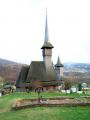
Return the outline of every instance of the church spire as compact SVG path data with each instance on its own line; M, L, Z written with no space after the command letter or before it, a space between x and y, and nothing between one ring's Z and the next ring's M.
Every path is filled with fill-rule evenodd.
M44 43L41 49L47 48L51 49L54 48L52 44L49 42L48 29L47 14L47 8L46 10L46 15L45 28L45 34Z
M55 67L64 67L60 60L60 57L58 55L57 64L56 63Z
M47 16L47 8L46 10L46 16L45 29L45 42L49 42L48 29Z

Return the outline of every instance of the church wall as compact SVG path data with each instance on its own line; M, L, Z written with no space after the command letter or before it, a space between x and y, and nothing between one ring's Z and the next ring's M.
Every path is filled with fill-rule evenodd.
M62 76L63 78L64 68L62 67L56 67L55 70L58 77L59 80Z
M60 76L62 77L64 72L64 68L62 66L60 69Z

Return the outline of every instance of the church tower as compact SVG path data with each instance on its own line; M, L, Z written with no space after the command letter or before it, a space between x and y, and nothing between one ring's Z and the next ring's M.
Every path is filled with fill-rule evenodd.
M55 48L53 46L49 41L48 31L47 18L47 9L46 12L46 17L45 30L45 34L44 43L41 49L42 49L43 60L45 64L46 68L50 68L52 65L52 48Z
M37 88L41 88L45 91L48 90L52 91L50 90L56 90L58 86L62 85L61 84L61 81L60 81L63 76L63 66L60 61L59 57L58 56L57 64L55 66L53 65L52 56L52 49L54 48L52 44L50 43L49 38L48 31L47 16L47 12L46 10L46 14L45 29L45 34L44 43L41 49L42 49L43 61L32 61L30 65L24 66L22 68L16 83L16 86L17 90L22 91L26 91L26 89L29 90L37 90Z
M58 55L57 64L55 66L55 70L57 74L58 80L62 80L63 76L63 72L64 66L65 65L61 64L59 56Z

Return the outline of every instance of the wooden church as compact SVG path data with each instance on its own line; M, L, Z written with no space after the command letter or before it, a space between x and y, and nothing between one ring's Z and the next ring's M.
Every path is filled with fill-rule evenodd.
M63 67L64 69L63 63L62 65L58 56L57 64L54 67L52 60L52 50L54 47L50 42L48 38L48 31L47 18L47 14L46 12L46 16L45 31L45 38L43 46L40 48L42 49L43 61L32 61L30 65L27 66L23 66L20 73L18 78L16 82L16 85L17 91L35 90L38 88L40 88L44 91L49 90L53 90L57 89L58 86L60 86L63 75Z

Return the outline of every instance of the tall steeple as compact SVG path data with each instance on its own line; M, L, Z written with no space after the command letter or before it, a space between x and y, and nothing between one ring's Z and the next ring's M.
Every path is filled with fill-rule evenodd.
M52 51L53 45L49 42L48 29L47 16L47 8L46 10L46 17L45 26L45 30L44 43L41 49L42 49L43 59L44 62L46 67L47 68L52 66Z
M46 14L45 27L45 32L44 43L41 49L48 48L55 48L53 46L49 41L48 26L47 17L47 8L46 10Z

